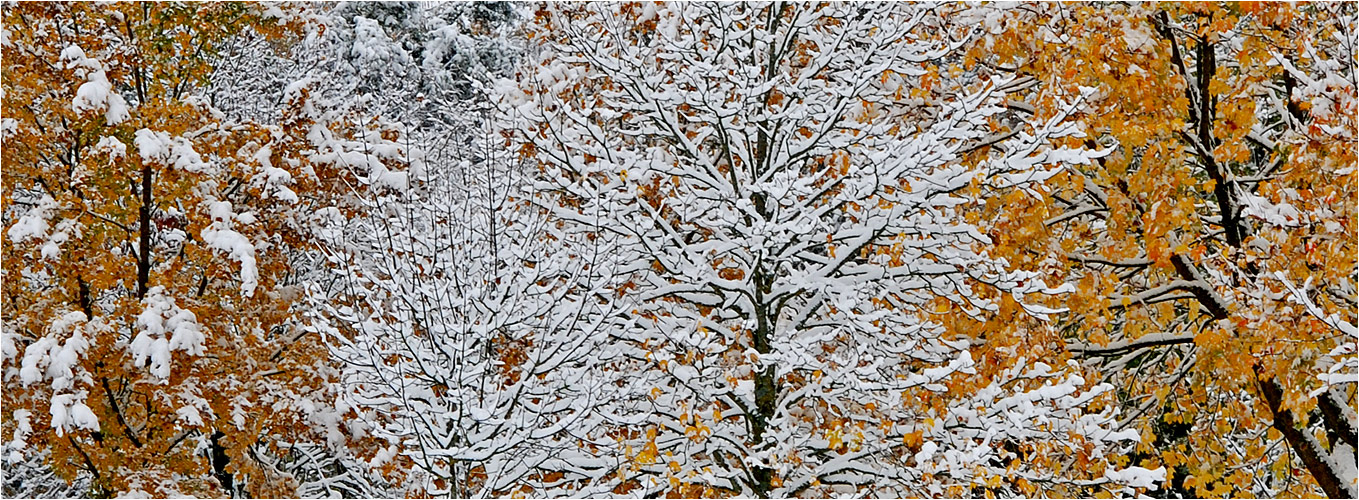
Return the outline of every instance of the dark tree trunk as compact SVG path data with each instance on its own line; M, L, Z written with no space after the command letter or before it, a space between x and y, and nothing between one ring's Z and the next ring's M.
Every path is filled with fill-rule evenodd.
M151 239L152 182L152 171L150 165L143 164L142 169L141 187L140 191L141 203L139 210L139 227L137 283L137 295L139 299L145 298L149 287L149 274L151 266L151 257L150 253Z
M1308 429L1299 429L1291 411L1282 408L1283 388L1273 379L1259 381L1260 391L1273 415L1273 427L1282 433L1285 439L1304 464L1314 479L1329 498L1355 498L1359 496L1354 487L1339 476L1338 471L1331 467L1328 452L1320 447L1320 442L1310 435Z
M218 480L225 494L235 497L233 476L230 472L226 471L226 466L230 459L226 454L226 450L220 443L220 439L226 436L222 431L216 431L210 436L211 452L211 458L213 474Z

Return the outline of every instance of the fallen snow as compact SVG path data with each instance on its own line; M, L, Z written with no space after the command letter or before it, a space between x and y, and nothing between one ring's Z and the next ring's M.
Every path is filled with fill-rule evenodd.
M62 51L61 58L65 63L67 68L75 69L77 74L84 77L87 81L78 87L72 103L72 110L78 113L103 110L106 123L115 126L131 117L126 101L113 90L111 82L107 78L105 67L97 60L86 56L85 52L77 46L70 46Z
M162 379L168 378L170 374L171 351L178 350L193 356L202 355L205 337L195 315L190 311L178 307L173 298L165 295L164 288L159 286L151 288L143 302L145 308L137 318L138 332L129 346L135 364L138 368L147 367L153 375Z
M56 319L48 328L48 334L37 340L26 349L19 374L22 385L26 387L39 381L50 380L53 391L61 391L73 388L78 379L77 371L80 356L91 346L85 336L86 316L80 312L69 312ZM57 340L69 333L69 337L63 342Z
M18 221L12 226L7 233L12 243L16 244L21 243L31 238L44 238L50 228L49 222L55 210L59 208L57 202L48 195L44 195L37 205L20 216Z
M192 406L185 406L176 410L176 414L180 420L184 422L187 425L195 427L200 427L204 425L204 423L198 409Z
M272 149L265 145L256 152L253 158L260 167L259 173L252 177L251 185L262 188L266 197L272 196L291 204L299 202L299 197L289 186L293 181L293 175L286 170L274 166L271 159Z
M52 417L52 426L58 436L62 436L69 430L76 430L83 429L95 431L100 429L98 419L84 402L85 392L77 394L62 394L53 396L51 400L50 413Z
M1105 474L1106 478L1113 482L1136 488L1152 488L1165 481L1166 472L1164 467L1159 467L1153 470L1135 466L1132 466L1119 470L1111 468L1107 469Z
M255 256L255 248L248 238L233 229L235 219L248 224L254 221L253 215L245 214L233 214L231 202L221 201L209 202L209 211L213 221L209 226L203 228L200 235L209 247L227 253L230 258L241 264L241 292L243 296L252 296L258 283L258 271Z

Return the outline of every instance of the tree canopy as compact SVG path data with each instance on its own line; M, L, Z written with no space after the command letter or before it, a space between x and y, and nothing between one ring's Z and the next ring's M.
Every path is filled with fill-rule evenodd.
M3 160L0 456L6 497L504 497L1112 497L1356 497L1359 360L1356 240L1359 10L1349 3L503 3L156 3L8 3L0 16L0 152Z

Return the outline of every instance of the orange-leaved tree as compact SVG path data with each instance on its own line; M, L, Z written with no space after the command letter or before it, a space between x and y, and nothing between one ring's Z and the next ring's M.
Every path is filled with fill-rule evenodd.
M310 163L302 151L315 125L301 112L277 126L223 122L205 100L195 97L212 71L215 53L229 38L245 31L268 37L291 37L299 25L283 10L247 4L50 4L11 5L4 10L3 109L3 296L4 422L9 458L46 453L48 463L62 478L87 477L96 496L138 491L156 495L245 493L290 496L288 479L256 460L276 441L308 440L317 422L339 422L323 416L329 374L322 345L296 328L291 309L299 294L291 278L289 259L307 246L306 214L330 203L329 166ZM305 92L289 100L295 112L305 106Z
M1053 190L1042 202L1010 205L998 243L1017 264L1034 264L1075 285L1063 331L1068 351L1117 385L1128 415L1123 424L1144 434L1142 446L1127 459L1174 470L1163 493L1193 496L1326 494L1333 497L1355 497L1352 468L1355 461L1356 285L1356 10L1352 4L1023 5L997 13L984 47L971 55L996 72L1021 74L1037 83L1023 104L1042 117L1057 113L1053 98L1086 89L1094 93L1081 113L1089 134L1086 147L1113 150L1096 164L1072 167L1049 183Z

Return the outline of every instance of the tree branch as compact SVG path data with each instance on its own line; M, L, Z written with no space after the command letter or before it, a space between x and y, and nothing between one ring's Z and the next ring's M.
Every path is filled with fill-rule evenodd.
M1299 429L1291 411L1282 408L1283 388L1273 379L1259 380L1259 367L1255 366L1260 392L1273 415L1273 426L1283 434L1285 439L1293 450L1303 462L1315 481L1330 498L1355 498L1359 496L1354 486L1341 478L1336 466L1318 441L1305 429Z
M1110 357L1120 355L1140 349L1172 345L1194 343L1194 335L1156 334L1150 334L1137 339L1114 342L1104 346L1099 346L1092 344L1080 342L1067 342L1066 349L1073 354L1084 357Z

